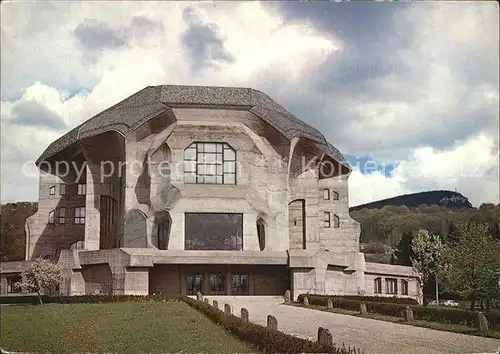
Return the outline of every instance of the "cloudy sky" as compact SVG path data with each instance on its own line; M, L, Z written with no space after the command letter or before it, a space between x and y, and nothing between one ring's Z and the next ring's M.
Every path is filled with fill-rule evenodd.
M148 85L171 84L242 86L262 90L304 121L321 130L330 142L340 149L354 168L350 178L350 202L355 205L401 194L438 189L458 190L477 206L484 202L499 203L499 26L497 2L453 3L277 2L273 3L215 2L194 3L112 2L14 2L1 5L1 201L37 200L38 180L31 166L48 144L84 120Z

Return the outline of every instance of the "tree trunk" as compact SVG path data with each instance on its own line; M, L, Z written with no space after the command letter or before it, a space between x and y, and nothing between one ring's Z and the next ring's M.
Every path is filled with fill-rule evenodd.
M40 305L44 305L43 304L40 292L37 290L37 293Z

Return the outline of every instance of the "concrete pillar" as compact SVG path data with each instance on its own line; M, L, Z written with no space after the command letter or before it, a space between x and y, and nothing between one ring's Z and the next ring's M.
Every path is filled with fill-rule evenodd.
M100 166L91 162L87 161L86 174L86 192L85 213L86 211L85 220L85 250L99 250L100 246L100 206L99 208L100 200Z

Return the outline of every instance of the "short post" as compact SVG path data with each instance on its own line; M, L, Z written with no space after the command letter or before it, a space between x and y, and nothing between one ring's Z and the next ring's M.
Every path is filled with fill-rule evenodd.
M329 298L327 301L327 308L328 310L333 309L333 303L332 299Z
M241 319L246 322L249 322L249 313L247 309L245 308L241 308Z
M290 303L291 301L291 294L290 290L286 290L284 296L284 302L286 303Z
M406 322L410 322L414 321L414 317L413 310L408 306L406 306L404 314L405 320Z
M476 323L477 321L477 327L480 333L483 335L487 333L489 329L489 324L487 319L485 315L481 312L477 312L477 318Z
M278 324L277 320L274 316L270 315L268 315L267 318L267 328L271 330L278 330Z
M320 327L318 329L318 338L317 340L320 345L329 346L327 347L333 346L333 339L331 334L328 329L327 329Z
M213 300L213 307L217 309L219 309L218 304L219 303L215 300Z
M204 303L209 304L209 302L208 298L204 298Z
M306 307L307 306L309 305L309 301L307 297L304 297L303 299L303 303Z
M203 294L202 296L201 292L197 292L196 295L197 301L203 301Z
M365 303L361 303L360 306L360 314L362 315L366 315L367 313L367 308Z
M225 314L230 314L228 315L232 314L232 309L230 305L226 303L225 305L224 303L224 310Z

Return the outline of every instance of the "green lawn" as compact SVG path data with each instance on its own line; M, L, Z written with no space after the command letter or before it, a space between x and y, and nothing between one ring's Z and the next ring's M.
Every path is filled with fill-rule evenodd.
M143 353L173 352L210 353L244 353L255 352L255 350L234 338L199 312L182 302L150 302L146 303L125 302L121 303L91 304L46 304L42 306L28 305L1 305L1 326L0 347L8 351L65 353L86 352Z

